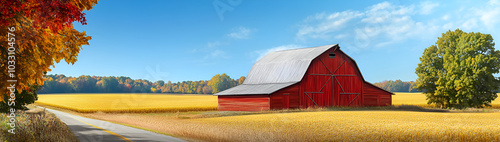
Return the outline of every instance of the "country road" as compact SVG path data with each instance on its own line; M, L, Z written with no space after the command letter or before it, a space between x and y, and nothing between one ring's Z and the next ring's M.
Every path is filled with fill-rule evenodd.
M109 142L122 141L153 142L183 142L183 140L170 136L163 135L148 131L121 125L99 120L87 118L63 112L47 108L47 110L53 113L61 120L68 125L71 130L75 135L81 142Z

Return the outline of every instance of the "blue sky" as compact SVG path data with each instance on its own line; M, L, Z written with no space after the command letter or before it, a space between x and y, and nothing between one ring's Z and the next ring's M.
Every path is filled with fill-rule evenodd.
M370 82L400 79L406 81L414 81L417 77L414 72L424 49L433 44L442 33L459 28L467 32L479 32L491 34L494 39L500 39L500 4L499 0L485 1L336 1L275 0L271 1L255 0L166 0L149 1L113 0L102 0L91 10L86 12L87 25L74 24L77 30L84 31L93 38L90 43L81 50L77 62L73 65L63 62L56 64L49 74L64 74L68 76L93 75L102 76L127 76L134 79L163 80L167 81L208 80L215 74L226 73L233 78L247 75L254 63L267 53L278 50L318 46L339 43L341 49L355 59L365 79Z

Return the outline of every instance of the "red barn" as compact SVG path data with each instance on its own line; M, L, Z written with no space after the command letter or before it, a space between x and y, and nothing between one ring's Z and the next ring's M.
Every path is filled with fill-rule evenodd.
M218 107L220 111L257 111L275 109L302 108L312 107L349 106L386 106L392 104L391 96L393 93L380 88L370 83L365 81L355 61L341 50L338 44L307 48L279 51L270 53L255 63L249 73L243 84L218 93L213 95L218 96Z

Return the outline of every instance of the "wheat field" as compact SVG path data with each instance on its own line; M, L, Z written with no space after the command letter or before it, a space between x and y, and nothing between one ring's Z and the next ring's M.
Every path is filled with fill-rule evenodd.
M68 95L64 94L46 94L44 95L38 95L39 99L35 103L40 105L44 105L66 109L85 113L101 111L102 112L116 112L121 113L125 112L142 113L167 112L188 111L204 111L217 110L217 97L209 95L185 95L147 94L72 94Z
M85 113L101 111L102 112L128 112L143 113L166 112L189 111L204 111L217 110L217 97L209 95L193 95L185 94L181 95L165 94L45 94L38 96L39 98L36 104L56 107ZM393 105L415 105L425 107L432 107L432 105L428 105L424 94L420 93L397 93L392 97ZM496 99L492 104L493 108L500 108L500 99Z
M433 105L428 105L427 102L425 94L421 93L394 93L397 94L392 96L392 101L393 105L404 105L402 104L409 105L413 105L425 107L433 107ZM496 100L492 101L491 106L492 104L492 108L500 108L500 99L499 99L497 98ZM499 97L500 98L500 93L496 93Z
M36 104L62 108L84 113L101 111L102 112L123 112L146 113L188 111L204 111L217 110L217 96L207 95L194 95L184 94L180 95L168 94L46 94L42 95L38 95L39 99L35 102ZM432 105L428 105L424 94L420 93L397 93L392 97L393 105L415 105L425 107L432 107ZM492 104L493 108L500 108L500 99L496 99Z
M196 111L217 110L217 97L208 95L184 95L144 94L75 94L70 95L39 95L39 99L36 103L43 105L48 105L73 110L79 112L146 112L144 113L83 113L93 118L132 125L178 136L214 141L406 141L410 140L415 141L500 141L500 113L496 112L489 113L461 112L453 112L449 113L437 112L386 111L329 111L321 110L309 112L277 112L249 115L213 117L212 113L219 113L223 114L226 112L187 112L179 116L179 113L157 113L161 112ZM426 105L425 95L418 93L397 93L393 98L393 104L398 105L406 104L417 105ZM493 103L494 106L500 104L496 99ZM202 117L206 114L208 118Z
M197 119L192 121L208 124L219 125L235 129L260 131L264 141L406 141L410 140L415 141L500 141L500 113L440 113L420 112L398 111L322 111L318 112L309 112L266 114L222 117ZM228 135L243 135L236 132L232 132Z

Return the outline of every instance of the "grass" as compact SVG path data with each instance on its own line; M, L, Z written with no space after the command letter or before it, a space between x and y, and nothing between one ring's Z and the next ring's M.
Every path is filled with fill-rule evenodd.
M50 141L65 141L69 142L73 141L76 142L78 141L74 134L71 131L68 126L61 121L53 114L47 111L39 109L35 109L32 107L28 107L33 109L27 112L20 111L16 112L16 125L15 134L8 133L7 130L11 127L7 125L8 121L8 114L0 113L0 141ZM30 112L35 112L39 114L30 114Z
M405 104L408 105L412 105L424 107L435 107L432 105L428 105L427 102L425 94L421 93L396 93L396 95L393 95L392 98L393 105L401 105ZM500 99L497 98L498 99L494 100L491 104L493 106L488 108L500 108ZM496 93L499 97L500 98L500 93Z
M173 112L194 111L202 111L217 110L217 97L209 95L176 95L154 94L82 94L60 95L48 94L46 95L38 95L39 99L35 103L39 105L43 105L61 108L83 113L99 112L104 112L125 113L129 112L138 113Z

